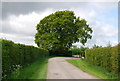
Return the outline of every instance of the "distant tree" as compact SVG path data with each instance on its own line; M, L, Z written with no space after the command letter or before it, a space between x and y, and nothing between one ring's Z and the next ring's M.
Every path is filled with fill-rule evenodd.
M72 11L64 10L66 11L58 11L49 15L45 17L38 23L36 28L37 32L35 36L35 42L39 47L47 49L50 51L60 53L64 53L62 52L69 51L68 50L72 45L72 43L81 42L84 46L87 41L87 39L91 39L93 37L91 36L92 30L87 23L88 22L84 19L80 19L80 18L75 16L74 12Z
M101 48L103 46L99 46L95 44L94 44L92 48Z
M112 45L110 42L110 40L107 45L107 47L111 47Z
M81 46L80 48L71 48L70 51L72 51L72 55L79 55L81 57L85 57L85 51L90 48Z

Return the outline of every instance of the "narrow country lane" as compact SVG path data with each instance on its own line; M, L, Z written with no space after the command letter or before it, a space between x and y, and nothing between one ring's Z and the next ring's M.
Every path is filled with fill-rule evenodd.
M57 57L49 59L48 66L48 72L47 79L97 79L97 78L85 72L84 72L71 64L64 60L67 59L72 59L69 57Z

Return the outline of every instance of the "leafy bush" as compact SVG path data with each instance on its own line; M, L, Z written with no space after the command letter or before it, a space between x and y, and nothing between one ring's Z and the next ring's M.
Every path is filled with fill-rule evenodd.
M85 59L90 62L94 64L95 65L99 66L106 69L108 71L113 73L118 74L120 73L120 67L119 69L120 64L119 66L120 59L119 60L118 55L120 57L120 52L118 52L119 47L120 49L120 44L119 46L111 47L109 47L99 48L86 50L85 56L86 58Z
M14 42L2 39L2 72L3 70L2 74L3 78L7 78L5 77L18 69L30 64L33 62L38 60L41 59L45 58L49 56L49 52L47 50L39 48L32 46L25 45L21 44L15 44Z

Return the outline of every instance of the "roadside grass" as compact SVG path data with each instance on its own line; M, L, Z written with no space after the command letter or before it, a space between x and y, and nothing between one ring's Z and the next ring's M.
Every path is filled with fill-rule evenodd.
M77 67L85 72L86 72L101 79L118 79L118 75L117 74L113 74L109 72L104 69L97 66L95 66L92 64L83 59L69 59L65 60Z
M46 77L47 73L47 69L48 59L50 58L45 58L47 59L41 59L23 68L17 71L12 73L11 75L6 78L10 79L46 79L47 75Z

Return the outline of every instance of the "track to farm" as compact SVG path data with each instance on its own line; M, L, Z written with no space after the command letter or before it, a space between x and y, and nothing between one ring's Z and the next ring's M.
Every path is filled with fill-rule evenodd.
M97 79L97 78L93 76L88 74L89 73L84 72L71 64L64 60L67 59L72 59L69 57L57 57L49 59L48 66L48 72L47 79Z

